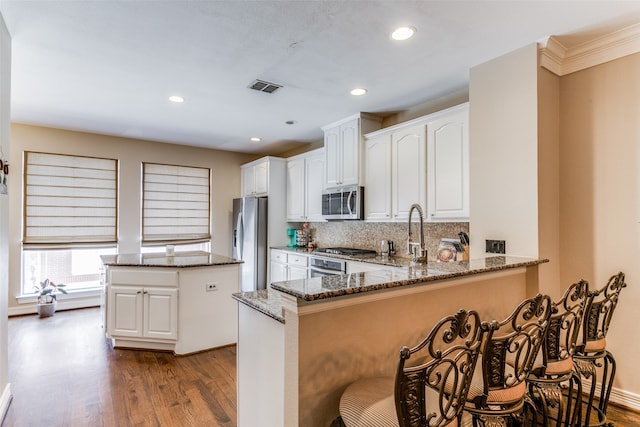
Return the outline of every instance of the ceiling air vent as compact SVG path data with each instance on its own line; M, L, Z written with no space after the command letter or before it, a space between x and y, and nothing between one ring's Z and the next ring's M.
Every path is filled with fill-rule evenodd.
M282 87L283 86L279 85L261 80L256 79L249 87L251 89L263 92L269 93L269 94L273 93Z

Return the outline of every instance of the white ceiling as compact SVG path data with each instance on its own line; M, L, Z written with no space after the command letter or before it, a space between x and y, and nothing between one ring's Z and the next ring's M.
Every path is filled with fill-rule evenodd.
M24 123L227 150L271 154L323 138L320 127L358 112L390 113L467 90L469 68L528 44L555 34L568 48L603 32L640 22L640 1L526 1L522 0L428 1L302 1L185 1L46 0L42 1L0 0L0 9L12 37L12 121ZM389 40L391 29L402 24L417 27L416 37L402 43ZM256 77L285 86L272 96L246 88ZM363 97L351 97L349 90L360 85L370 91ZM184 104L171 104L166 98L174 93L185 97ZM260 144L248 141L251 136L262 137ZM295 119L294 126L284 123Z

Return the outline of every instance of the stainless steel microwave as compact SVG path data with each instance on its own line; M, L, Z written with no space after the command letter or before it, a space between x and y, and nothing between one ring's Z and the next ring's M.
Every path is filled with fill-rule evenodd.
M329 190L324 191L322 195L322 215L325 220L362 220L364 217L364 188L359 186L346 187Z

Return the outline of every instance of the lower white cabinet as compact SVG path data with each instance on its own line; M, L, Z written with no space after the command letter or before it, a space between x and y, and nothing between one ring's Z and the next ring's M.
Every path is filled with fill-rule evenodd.
M178 311L178 288L162 288L113 285L109 291L109 329L112 336L147 338L165 340L176 340L178 335L177 315Z
M273 249L270 256L270 264L271 274L270 283L283 281L304 279L308 278L308 257L307 255Z
M220 265L174 268L170 267L120 266L107 266L106 281L106 297L103 301L106 318L106 333L116 347L140 348L173 351L177 354L186 354L235 343L237 339L237 305L232 298L232 294L239 291L240 264L224 264Z

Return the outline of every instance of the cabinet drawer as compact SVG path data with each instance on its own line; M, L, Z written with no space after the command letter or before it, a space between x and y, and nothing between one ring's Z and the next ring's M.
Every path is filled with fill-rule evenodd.
M178 275L177 271L149 271L149 268L117 268L110 271L110 284L131 285L148 286L146 285L159 286L178 286Z
M293 254L288 254L288 264L297 266L306 267L308 266L308 257L303 255Z
M287 253L282 251L272 250L270 260L282 263L286 263L288 262L288 258Z

